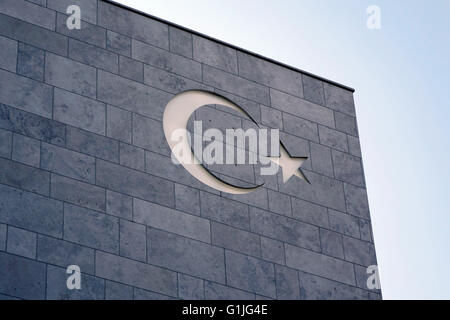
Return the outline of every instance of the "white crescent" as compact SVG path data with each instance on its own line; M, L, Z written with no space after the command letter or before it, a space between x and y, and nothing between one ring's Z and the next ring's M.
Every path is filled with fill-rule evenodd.
M165 136L171 150L173 150L174 146L181 142L171 140L173 132L178 129L184 129L185 135L181 141L185 143L184 150L191 150L186 129L190 116L198 109L203 106L215 104L225 106L249 116L245 111L231 101L214 93L201 90L188 90L174 96L168 103L165 109L163 117L163 127ZM198 160L191 152L192 160L190 164L182 161L176 153L173 153L177 159L189 173L201 182L219 191L234 194L246 194L258 189L261 185L249 188L242 188L227 183L219 179L210 173Z

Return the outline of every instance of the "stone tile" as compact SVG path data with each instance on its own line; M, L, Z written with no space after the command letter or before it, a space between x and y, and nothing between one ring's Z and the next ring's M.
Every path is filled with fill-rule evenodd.
M64 239L75 243L118 254L119 252L119 222L117 218L87 209L71 205L72 204L64 204Z
M6 247L7 233L7 225L4 224L0 224L0 251L6 251Z
M362 156L360 142L358 138L348 135L347 136L349 148L349 153L355 156L361 157Z
M262 84L294 95L298 97L303 97L301 74L283 67L270 62L250 55L242 52L238 52L239 74L241 76L248 79Z
M206 219L188 214L152 203L137 199L133 199L133 221L147 225L156 228L164 230L197 240L210 243L211 239L210 222Z
M347 284L354 285L355 283L353 264L318 253L286 244L285 246L286 254L286 262L289 267L302 271L310 273Z
M382 297L381 291L380 294L375 293L373 292L369 292L369 300L383 300Z
M58 145L63 146L65 145L65 126L62 124L42 117L0 104L0 127L20 134Z
M134 300L175 300L175 298L157 293L140 289L136 288L133 288L134 294Z
M142 42L132 39L132 58L161 69L173 73L186 77L193 80L201 82L202 80L202 73L201 64L195 61L153 46L148 45Z
M344 236L343 238L343 242L345 257L347 261L353 262L364 266L375 265L377 264L374 245L368 242L363 241L356 239Z
M280 192L288 194L319 205L332 208L341 211L345 211L345 201L342 182L311 172L306 172L304 169L304 173L310 182L309 183L301 179L290 179L285 185L282 181L281 174L278 175Z
M54 93L53 118L58 121L95 133L105 135L105 116L106 109L105 104L61 89L55 88Z
M328 146L332 148L346 152L348 152L347 138L345 134L341 132L328 128L327 127L319 126L319 133L320 143L323 145Z
M261 255L261 249L259 236L255 234L245 231L233 228L216 222L211 222L211 234L212 244L231 250L258 257L262 256Z
M352 156L348 154L333 150L332 151L332 155L333 159L334 169L336 179L339 179L357 186L363 187L365 186L364 175L361 159L357 157Z
M123 56L119 56L119 74L124 77L131 79L135 81L142 82L144 81L144 68L143 63Z
M243 109L246 113L252 117L255 122L260 123L261 121L261 111L260 104L250 100L234 95L224 91L215 89L215 93L220 95L230 100ZM235 115L242 116L242 114L240 113L234 113ZM222 110L220 105L215 107L219 109L220 110ZM226 108L227 113L229 110L229 108ZM245 120L249 117L244 116Z
M45 298L45 291L46 271L45 264L34 261L24 258L0 252L0 264L3 268L0 268L0 284L1 292L8 295L25 299L29 299L36 300Z
M280 241L275 240L261 236L261 243L262 259L270 261L279 264L284 265L285 261L284 244Z
M363 219L359 219L359 225L360 229L361 237L362 240L372 242L373 244L373 238L371 222L368 220Z
M263 184L265 188L272 190L278 190L278 178L276 173L271 175L265 175L261 174L263 173L262 169L267 167L270 165L266 165L260 164L258 165L254 165L255 181L255 185L259 185ZM279 169L278 167L278 172L280 172Z
M332 84L324 83L325 96L326 106L334 110L353 116L355 116L355 109L353 97L353 93L350 91L343 88L338 87Z
M143 225L131 222L124 220L120 220L120 255L132 259L141 261L146 262L146 227Z
M268 208L268 200L267 189L265 188L260 188L250 193L242 195L235 195L222 192L221 194L222 196L223 197L238 201L251 206L267 210ZM235 184L234 180L230 179L233 184Z
M109 51L90 44L73 39L69 39L69 46L68 53L70 58L77 61L81 62L87 65L115 73L118 73L119 68L118 55Z
M331 155L331 151L329 147L323 146L319 144L311 143L310 142L311 160L313 172L314 171L318 173L323 174L332 178L334 177L333 166Z
M139 147L155 152L169 156L171 153L165 137L162 123L158 121L135 114L133 114L132 120L133 134L132 138L133 144Z
M359 224L359 220L357 218L341 212L329 209L329 214L330 226L331 230L356 238L360 238Z
M2 80L0 83L0 102L16 108L40 115L44 117L51 118L52 112L53 91L51 87L40 82L2 70L0 70L0 77Z
M282 113L279 111L273 108L271 108L261 105L261 120L263 124L268 126L272 128L283 130L283 124Z
M80 268L82 273L94 274L94 249L89 248L65 241L42 235L38 235L37 254L37 260L40 261L66 268L70 265L78 265Z
M131 39L128 37L121 34L119 34L110 30L107 30L107 49L113 52L129 57L131 56Z
M193 59L205 64L212 66L217 68L234 74L238 74L237 55L235 49L228 47L218 43L196 35L193 35Z
M273 212L287 216L291 216L292 218L292 211L291 206L290 197L286 195L272 190L268 190L269 211Z
M139 14L132 12L128 10L124 10L115 5L103 2L98 2L98 25L105 27L105 28L130 37L165 49L169 49L168 25L162 23Z
M0 222L39 233L45 234L56 237L62 237L63 213L62 202L38 195L2 185L0 185Z
M253 165L247 164L204 164L204 167L214 175L223 181L230 184L245 187L250 187L254 185L254 174ZM267 209L267 191L261 188L260 190L256 190L248 194L241 197L237 196L237 197L231 195L225 197L233 198L238 201L262 207Z
M318 251L320 250L319 232L317 227L300 222L296 220L274 214L255 208L250 208L250 221L251 231L259 234L306 248Z
M133 287L129 286L119 283L107 280L106 282L105 293L105 300L133 300Z
M301 272L299 276L301 288L300 290L301 294L301 299L308 300L366 300L368 296L366 291L345 284L315 276L313 275Z
M358 136L358 130L356 120L356 118L339 112L335 112L335 117L336 129L338 130L354 136Z
M170 51L180 55L182 55L188 58L192 58L193 52L193 43L192 36L189 32L170 26L169 28Z
M284 300L300 300L300 291L299 280L297 271L283 266L275 265L276 289L277 299Z
M200 192L201 210L201 216L216 221L232 226L237 227L243 229L249 230L250 227L249 222L249 210L247 205L220 197L219 196L204 192Z
M162 155L148 151L146 151L146 171L151 174L165 179L170 180L176 183L181 183L185 185L188 185L194 188L202 190L207 191L214 194L220 194L218 191L204 184L192 176L183 166L179 165L175 165L172 161L171 157Z
M26 136L14 134L13 137L13 141L12 160L20 162L35 167L39 167L40 159L40 142L37 140L26 137Z
M66 142L67 148L98 158L114 162L119 162L119 145L118 141L109 138L72 127L68 126L66 136L67 141Z
M41 6L22 0L3 0L0 4L0 12L2 13L19 19L39 26L51 30L55 30L55 12Z
M280 132L280 141L288 152L291 157L305 157L310 158L309 141L299 137L284 133L285 132ZM302 169L311 169L311 163L308 159L302 164Z
M8 295L0 294L0 300L2 301L6 301L21 300L20 298L14 297Z
M242 128L241 118L232 114L218 110L208 106L209 107L202 107L195 112L195 120L202 121L202 128L204 132L210 128L217 129L225 136L226 134L226 129L237 129ZM244 149L244 147L241 148Z
M11 39L0 36L0 46L2 49L0 55L0 68L13 72L16 72L18 53L18 45L17 41L11 40Z
M46 170L90 183L95 183L95 159L89 156L76 152L65 149L45 143L43 143L41 147L41 168Z
M203 82L218 89L235 94L265 105L270 105L269 89L266 87L220 70L203 64Z
M130 220L132 220L132 197L127 196L113 191L107 190L106 193L106 212L111 215Z
M239 165L235 166L235 172L232 171L234 165L223 165L222 169L220 164L215 165L205 165L205 168L211 172L216 177L224 182L235 186L245 188L252 187L257 183L254 183L254 177L250 176L254 173L254 167L251 165ZM235 195L223 192L222 193L222 197L228 198L247 204L268 209L267 198L267 190L263 188L260 188L245 195ZM242 177L238 178L240 173L242 173Z
M190 300L196 300L205 299L204 288L204 281L201 279L182 274L178 274L178 295L181 299Z
M321 243L322 249L322 253L336 258L343 259L344 259L344 253L343 248L342 237L343 236L338 233L324 229L320 229Z
M46 1L48 0L26 0L34 3L45 7L46 5Z
M367 193L365 189L356 187L348 184L344 183L344 187L345 195L346 199L347 213L360 217L369 219L370 217Z
M183 237L175 234L151 228L147 228L147 261L149 263L194 276L224 284L225 282L225 270L224 253L223 249L201 242Z
M329 221L328 217L327 208L313 204L313 203L292 197L291 200L292 203L293 217L298 220L318 226L328 228L329 226Z
M15 301L24 300L19 298L18 297L14 297L9 295L3 294L0 293L0 301Z
M106 209L105 190L102 188L58 175L52 174L51 177L51 197L63 201L87 208L104 212Z
M6 158L11 158L12 148L12 141L13 136L12 132L1 129L0 130L0 156Z
M121 109L108 105L107 108L107 112L106 116L107 120L107 136L124 142L131 143L132 135L132 114L128 111Z
M367 273L368 268L363 266L355 265L355 275L356 279L357 287L367 290L368 290L367 281L370 274Z
M187 212L196 215L200 215L200 194L199 190L183 185L179 184L175 184L175 207L179 210Z
M32 259L36 259L36 253L37 237L36 233L21 229L16 228L9 226L8 229L7 252L25 257Z
M9 301L21 300L20 298L9 296L5 294L1 294L0 292L0 300Z
M18 61L17 66L17 73L24 76L40 81L44 81L44 62L45 60L44 51L35 47L23 43L19 43L18 51L17 56Z
M128 144L120 143L120 164L131 168L137 170L141 171L145 171L145 150Z
M48 53L45 60L45 81L47 83L72 92L93 98L96 98L96 69L92 67L63 57Z
M79 0L75 3L80 7L82 16L81 15L81 19L89 22L95 24L97 23L97 0ZM73 4L73 0L47 0L47 7L55 10L59 12L66 13L68 7Z
M57 13L57 18L56 31L69 37L80 40L99 47L106 48L106 29L103 28L91 23L84 21L85 17L82 10L81 14L81 18L80 29L71 29L73 30L67 28L67 20L69 16L65 14L65 9L64 14L60 13Z
M166 180L150 175L97 159L97 185L105 187L114 191L119 192L167 206L172 207L174 206L174 183Z
M369 292L369 300L383 300L382 295L380 294L375 293L371 292Z
M325 100L323 82L320 80L310 76L303 74L302 76L303 84L304 98L307 100L320 105L325 105Z
M318 133L317 124L310 121L306 120L290 115L286 113L283 113L283 117L284 131L297 136L316 142L320 141Z
M0 34L5 36L37 47L44 50L65 56L67 53L68 42L67 37L30 23L25 22L0 13Z
M208 300L255 300L255 294L247 292L233 288L208 281L205 281L205 298Z
M272 89L270 89L271 104L274 108L311 121L324 125L331 127L334 127L334 120L333 111L329 109L310 102L282 92Z
M211 91L210 87L193 80L186 78L164 70L148 65L144 65L144 82L148 85L153 87L159 89L175 94L179 93L186 90L193 89L201 89Z
M69 274L66 273L66 268L62 268L49 265L47 267L47 281L46 288L48 300L104 300L105 284L105 280L90 275L84 274L81 269L81 290L74 289L72 290L68 289L66 284Z
M172 97L171 94L152 88L140 83L100 70L98 72L98 99L105 102L142 115L151 117L155 119L162 120L163 112L168 102Z
M226 266L227 284L234 287L259 294L266 296L276 298L276 293L275 282L274 265L270 263L251 257L229 251L225 251L226 259ZM252 272L248 272L248 270L252 270Z
M9 160L0 158L0 183L4 184L43 195L48 196L49 194L49 186L50 178L49 173L42 170L25 165Z

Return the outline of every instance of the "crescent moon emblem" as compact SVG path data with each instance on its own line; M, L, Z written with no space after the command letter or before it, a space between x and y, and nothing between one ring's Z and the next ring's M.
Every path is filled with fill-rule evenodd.
M165 109L163 117L163 126L165 137L169 146L172 151L179 142L172 139L172 134L175 130L184 129L184 135L181 140L183 144L183 150L191 150L186 129L190 117L195 111L203 106L214 104L228 107L245 115L256 124L258 124L244 110L231 101L217 94L201 90L188 90L175 95L168 103ZM191 151L191 163L187 163L181 159L177 153L172 153L188 172L198 180L212 188L224 192L232 194L247 194L261 187L263 184L254 187L246 188L237 187L219 179L209 172L198 160Z

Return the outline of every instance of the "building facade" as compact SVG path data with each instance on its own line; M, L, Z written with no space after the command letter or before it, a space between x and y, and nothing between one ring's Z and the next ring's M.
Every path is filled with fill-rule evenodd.
M245 51L175 25L107 1L87 0L3 0L0 6L0 299L382 299L380 290L369 290L367 267L377 265L371 226L352 89ZM232 194L215 189L198 180L182 166L173 163L163 128L164 109L174 97L187 90L202 90L227 99L246 111L243 115L216 104L199 108L188 121L202 121L205 127L222 129L258 127L278 129L280 140L290 157L306 158L300 169L308 181L295 176L285 182L281 169L274 175L262 176L258 165L204 165L209 173L227 184L239 187L262 186L247 194ZM76 16L67 15L67 7L79 5L81 17L80 29L74 28ZM80 271L81 288L69 289L68 278L76 275Z

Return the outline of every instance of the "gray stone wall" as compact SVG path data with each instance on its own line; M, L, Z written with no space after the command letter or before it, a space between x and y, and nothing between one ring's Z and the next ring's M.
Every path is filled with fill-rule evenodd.
M380 291L368 291L366 284L366 267L376 263L352 92L339 86L290 69L103 1L89 0L0 0L0 299L381 299ZM261 178L256 167L212 168L218 176L239 183L265 183L264 188L244 196L224 194L205 186L171 161L161 122L165 105L176 93L190 88L205 89L217 92L236 102L262 125L282 130L281 140L291 155L309 157L302 169L312 184L294 177L284 185L281 176ZM201 119L219 119L222 126L247 126L249 121L219 108L207 108ZM66 7L71 4L80 4L83 22L79 31L66 28ZM68 290L66 268L70 265L79 265L82 273L82 290Z

